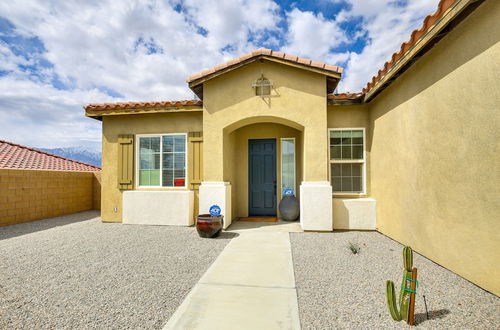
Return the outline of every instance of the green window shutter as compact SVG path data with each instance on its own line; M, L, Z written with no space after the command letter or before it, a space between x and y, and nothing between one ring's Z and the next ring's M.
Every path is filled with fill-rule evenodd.
M188 178L192 189L196 189L201 184L203 172L202 164L203 162L203 139L202 132L189 132L188 137L188 174L189 172Z
M134 135L119 135L118 138L118 188L121 190L129 190L133 189L134 157Z
M188 137L188 171L189 189L194 190L194 216L199 215L199 187L203 179L203 132L189 132Z

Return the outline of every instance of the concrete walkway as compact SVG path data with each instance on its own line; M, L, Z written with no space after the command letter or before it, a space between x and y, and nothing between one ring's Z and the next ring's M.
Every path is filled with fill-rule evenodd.
M283 227L277 226L274 230L269 226L262 226L264 230L245 228L235 230L239 235L230 242L188 295L163 329L300 329L297 298L289 233Z

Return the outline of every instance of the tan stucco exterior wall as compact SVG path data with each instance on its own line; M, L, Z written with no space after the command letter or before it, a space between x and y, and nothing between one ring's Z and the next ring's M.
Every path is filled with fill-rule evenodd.
M369 105L371 126L371 194L377 201L377 223L379 231L404 244L412 246L416 251L495 294L500 295L500 170L500 117L499 113L500 97L499 77L500 67L500 1L487 1L452 31Z
M271 123L261 123L259 124L254 124L243 127L229 134L231 143L231 147L227 150L232 157L231 159L232 163L225 164L231 167L232 177L232 213L233 217L248 217L248 181L249 177L248 168L248 144L250 139L276 139L276 156L277 202L279 204L281 193L281 138L295 138L296 154L296 185L295 192L297 197L302 176L301 151L302 144L300 131L284 125ZM279 211L277 206L278 216L279 218Z
M0 169L0 226L16 224L54 217L93 209L99 206L93 204L94 193L99 187L94 182L98 173L88 172L64 171L5 169Z
M341 106L328 106L327 121L328 128L343 128L360 127L369 128L370 121L368 105L366 104L359 104L361 105Z
M234 143L230 135L234 130L250 124L262 122L274 122L295 128L303 132L303 181L323 181L328 180L327 168L325 164L327 157L326 96L326 78L322 75L280 64L267 62L250 64L204 83L204 112L203 116L204 136L204 144L211 147L204 149L204 181L229 181L234 180L234 170L228 152L232 149L223 145ZM273 82L273 88L272 97L266 98L255 96L255 92L251 86L262 74Z
M118 150L118 136L121 134L156 134L177 133L202 132L202 112L195 113L166 113L119 116L107 116L103 117L103 123L102 160L103 170L101 176L102 189L101 212L102 220L106 222L122 222L122 192L117 188Z

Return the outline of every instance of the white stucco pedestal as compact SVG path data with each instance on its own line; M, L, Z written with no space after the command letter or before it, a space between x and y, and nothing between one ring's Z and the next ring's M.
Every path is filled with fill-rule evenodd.
M330 182L326 181L303 181L300 187L300 223L303 230L322 231L333 231L332 210L332 188Z
M333 198L333 223L334 229L351 230L376 230L376 203L375 199L371 198L345 199L346 198Z
M224 217L224 224L223 228L226 229L231 223L232 218L231 209L231 186L229 182L225 182L205 181L200 185L199 190L199 210L200 214L208 213L211 206L214 205L218 205L221 209L221 213Z
M125 191L123 194L123 223L130 224L155 225L164 225L189 226L194 224L194 191Z

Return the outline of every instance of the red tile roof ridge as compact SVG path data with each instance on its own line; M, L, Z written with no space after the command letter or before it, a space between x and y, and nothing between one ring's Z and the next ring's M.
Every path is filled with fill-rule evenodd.
M204 70L200 73L194 74L186 78L186 82L189 83L226 68L237 64L254 57L263 56L268 56L276 58L282 59L289 62L294 62L332 72L339 73L343 73L343 69L337 66L331 65L321 62L303 58L293 55L282 53L284 52L275 51L265 48L259 48L248 53L240 56L238 58L230 60L222 64L217 65L209 69Z
M101 167L75 160L67 158L57 155L46 152L38 149L32 148L0 139L0 148L3 143L17 148L47 156L55 158L80 165L83 167L77 167L82 171L100 171ZM5 167L6 160L2 157L0 157L0 168L23 169L27 169L22 167ZM16 158L15 160L12 160L10 165L19 165L20 161ZM38 167L33 169L38 169L43 170L49 168L42 168Z
M413 46L444 13L451 5L460 0L441 0L438 5L437 9L434 13L429 15L424 18L423 25L419 28L412 31L410 39L402 44L399 51L394 53L389 61L385 62L385 63L382 69L378 71L377 75L372 77L371 81L367 83L366 87L361 91L364 93L368 93L379 80L395 65L398 60L402 58L405 53Z
M98 111L120 109L126 109L149 108L174 107L181 106L201 106L203 103L199 100L172 100L168 101L141 101L133 102L135 101L125 102L101 103L86 104L83 108L87 111Z

